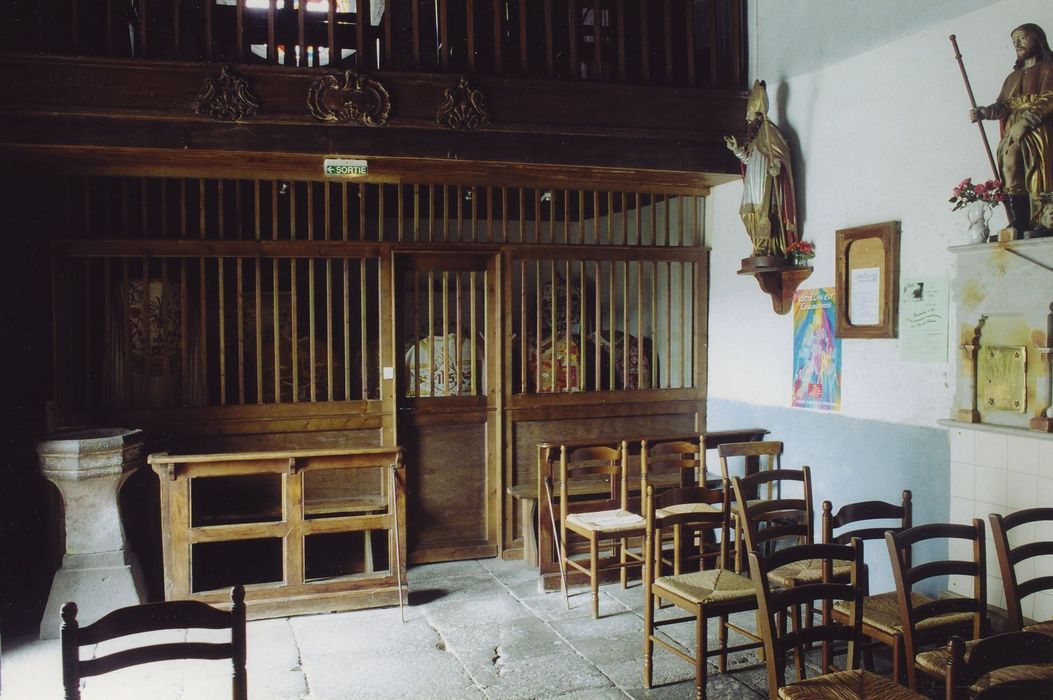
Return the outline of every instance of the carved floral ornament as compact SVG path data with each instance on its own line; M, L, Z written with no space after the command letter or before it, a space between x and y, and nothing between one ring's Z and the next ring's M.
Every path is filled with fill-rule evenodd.
M202 115L206 115L216 120L236 122L256 117L259 111L258 99L252 92L247 81L236 74L231 66L224 66L218 78L206 78L202 93L198 98L195 105L195 113Z
M436 115L437 122L453 129L459 129L470 130L486 124L490 121L490 114L481 91L472 87L466 77L462 77L456 86L443 91L443 98Z
M380 82L368 76L349 69L341 75L326 75L313 82L309 89L307 100L309 110L316 119L323 121L347 122L354 121L367 126L380 126L387 123L391 107L389 93Z

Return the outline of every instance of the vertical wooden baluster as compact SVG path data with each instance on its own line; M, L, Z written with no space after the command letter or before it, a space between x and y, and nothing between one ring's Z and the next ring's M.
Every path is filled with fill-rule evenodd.
M213 59L213 2L205 2L205 14L204 18L205 26L205 37L206 47L205 54L209 61Z
M470 223L471 233L471 242L477 242L477 217L478 205L477 190L475 186L471 186L469 190L469 196L471 203L471 219Z
M706 5L706 19L709 60L709 87L716 87L720 84L720 80L718 71L719 61L719 57L717 45L718 33L718 9L716 0L707 0Z
M268 0L267 15L267 63L278 63L278 58L275 31L275 8L276 0Z
M626 48L625 25L625 13L624 0L616 0L616 7L618 66L618 78L619 82L626 82Z
M414 183L412 193L412 240L415 242L421 242L420 193L420 186Z
M503 186L500 189L502 217L502 243L509 243L509 226L508 203L508 188Z
M162 258L160 262L161 270L161 285L163 302L161 306L161 317L163 325L161 331L162 367L162 372L164 391L164 405L172 405L173 395L171 365L171 351L170 347L172 328L168 327L170 323L168 312L168 305L171 301L172 290L170 288L168 271L170 264L168 259Z
M563 202L564 206L563 211L563 239L564 244L570 244L570 190L563 190Z
M139 57L145 57L149 55L148 36L147 30L150 20L149 0L139 0L139 40L140 44Z
M622 191L620 199L621 209L620 215L621 223L621 233L620 240L622 245L628 245L629 226L628 205L628 194Z
M428 211L427 215L428 219L428 234L427 239L430 243L435 240L434 234L436 217L435 216L435 187L433 184L429 184L427 188L428 192L427 207Z
M342 395L345 401L351 400L351 371L350 332L351 325L350 308L350 260L346 257L341 260L342 280L342 318L341 327L343 331L343 384L344 390Z
M497 74L504 73L503 62L503 35L502 26L504 7L505 4L503 0L494 0L491 2L493 22L494 46L494 69Z
M450 355L447 340L449 332L449 273L443 270L441 279L442 295L441 293L442 307L442 313L441 320L442 324L441 333L441 344L443 348L442 376L445 383L445 391L444 396L448 396L452 395L453 391L449 381Z
M585 245L585 227L584 223L585 217L585 203L584 190L578 190L578 207L577 244L581 245Z
M235 260L236 294L236 322L237 364L238 404L245 404L245 377L244 354L245 341L244 334L244 282L242 256L237 256Z
M730 58L729 74L725 83L730 86L739 86L742 81L742 74L744 62L744 36L743 29L745 25L745 16L741 0L731 0L729 11L729 23L732 27L730 44L729 48Z
M121 183L121 208L122 236L125 238L130 238L130 224L129 217L130 213L129 204L129 179L123 176L120 181Z
M205 396L209 397L208 384L208 351L207 314L207 282L206 259L202 255L198 260L199 264L199 324L200 362L199 370L205 391ZM199 199L198 203L199 235L200 240L206 238L206 182L203 178L198 180Z
M696 87L696 67L695 44L695 27L694 6L694 2L684 2L685 22L685 44L687 75L687 85L691 87Z
M520 56L520 74L524 76L529 74L528 28L527 23L526 4L531 0L519 0L518 5L519 42Z
M419 389L421 382L421 346L419 337L421 325L420 312L421 303L420 272L413 270L412 277L413 282L412 293L412 329L409 340L414 343L414 356L413 379L408 390L413 398L418 398L420 393Z
M363 400L371 398L368 389L368 352L369 348L368 339L367 306L366 301L368 297L367 276L367 264L365 258L360 258L360 273L359 306L360 324L360 354L361 360L360 364L362 385L361 394Z
M218 343L218 354L220 401L220 405L226 405L227 401L226 353L225 312L225 279L224 260L223 256L216 256L216 266L218 281L216 295Z
M687 214L687 210L685 200L688 197L685 195L678 196L679 216L678 226L679 236L678 245L682 247L686 245L687 233L688 229L686 224Z
M459 272L454 272L455 296L455 317L454 321L455 335L455 360L456 390L450 389L448 393L451 395L461 395L461 385L462 367L462 327L461 323L462 311L461 276Z
M467 67L470 72L474 72L475 66L475 43L474 0L464 0L466 24Z
M330 258L326 257L324 262L325 266L326 293L324 298L325 310L325 327L326 349L325 359L327 384L326 389L326 401L335 401L334 388L333 319L333 296L332 262Z
M665 50L665 82L668 84L673 82L673 65L672 42L673 33L672 20L672 12L670 0L664 0L663 9L663 34Z
M107 55L114 56L114 25L113 4L114 0L106 0L106 33ZM75 52L80 48L79 43L79 0L71 0L71 10L70 14L72 39L72 48Z
M554 57L553 34L553 23L552 0L544 0L545 45L546 49L546 75L551 78L554 74Z
M638 191L635 195L635 218L636 236L637 245L644 246L642 216L642 195Z
M151 377L152 351L152 332L150 313L150 295L149 284L150 280L148 256L144 255L140 260L140 275L142 287L142 295L138 312L141 320L141 332L143 372L144 378ZM150 388L148 382L144 382L138 397L134 397L139 405L148 406L150 402Z
M464 202L462 185L458 185L456 188L455 197L456 204L455 217L455 229L458 242L464 242L463 223L463 202Z
M403 185L400 183L396 183L395 186L396 191L397 207L396 219L397 227L397 241L404 241L404 225L405 221L404 212L404 202Z
M336 10L337 0L330 0L327 4L327 15L326 38L328 50L328 66L334 66L340 62L340 52L336 45L335 27L336 21ZM317 65L321 65L321 53L319 48ZM386 9L390 10L390 2L388 8Z
M385 65L377 67L388 70L392 69L393 27L395 23L395 12L394 3L387 3L385 9L382 21L384 28L384 41L385 45L384 56Z
M651 261L651 324L652 354L650 366L652 377L651 388L656 389L660 388L658 370L658 358L659 352L658 335L657 297L658 291L658 265L657 261Z
M629 388L629 382L628 376L629 360L629 295L630 273L629 262L624 259L621 263L623 274L621 286L622 316L621 323L621 330L623 334L622 353L623 354L622 361L623 365L622 372L622 388Z
M551 356L550 375L550 392L556 392L557 356L557 309L559 304L557 278L555 265L556 265L554 258L550 263L551 313L550 358Z
M616 334L615 313L616 293L614 269L616 263L612 260L607 263L607 292L610 309L610 314L608 317L608 332L611 336L607 345L608 383L607 387L613 391L615 387L614 360L614 341Z
M129 407L132 387L131 350L131 319L129 294L130 288L129 258L125 257L121 259L121 269L122 281L120 287L120 297L119 301L121 316L121 345L124 361L122 377L123 383L122 391L118 393L119 405L123 407Z
M615 237L614 231L615 227L614 202L614 193L608 190L607 197L607 245L614 245Z
M566 390L570 391L570 350L572 337L571 332L571 297L570 292L572 284L570 268L570 261L566 260L564 264L565 271L564 280L565 287L564 302L564 317L565 321L564 338L565 345L564 350L566 360L565 373L565 382Z
M429 352L429 357L430 379L428 396L435 397L436 372L436 349L434 321L435 316L434 303L434 287L435 283L434 272L429 270L427 274L428 285L427 298L427 321Z
M593 0L593 15L594 59L596 75L590 77L594 80L602 79L602 64L603 60L602 47L602 40L601 13L599 0Z
M635 264L636 268L636 330L637 352L637 368L636 389L644 389L643 372L643 332L642 328L643 314L643 294L642 290L643 280L643 263L638 260Z
M447 0L438 0L439 24L439 31L440 37L438 57L440 68L444 71L448 69L449 57L449 38L447 20L448 11L447 8Z
M594 347L594 387L596 391L603 390L601 372L601 333L602 325L601 278L600 261L593 262L594 278L593 282L594 302L595 334L593 345Z
M519 233L519 242L524 244L525 240L526 214L525 209L525 189L522 187L518 187L518 209Z
M254 258L254 289L255 327L255 357L256 379L256 403L263 404L263 354L262 331L262 268L260 255L258 253ZM260 180L256 178L253 182L253 193L255 218L254 225L254 241L261 242L261 217Z
M673 265L672 261L666 261L666 287L664 296L665 300L666 312L665 346L666 352L665 354L668 359L669 369L667 373L667 388L672 388L672 382L673 359L672 348L672 320L673 310L672 299L673 295L672 274Z
M658 246L657 212L658 214L657 195L653 191L650 195L650 218L651 240L651 246Z
M681 273L681 308L682 312L681 335L681 351L683 362L681 378L681 386L686 388L692 385L687 382L693 362L692 352L694 344L688 342L693 335L693 326L691 318L689 305L693 303L688 292L691 287L689 283L688 273L690 269L686 261L680 261L679 266Z
M534 235L534 243L540 243L541 241L542 218L541 205L541 200L543 193L540 188L535 188L534 192L535 196Z
M581 27L581 19L577 10L577 0L567 0L567 29L568 51L568 77L572 79L580 79L581 77L578 62L578 38Z
M646 0L641 0L640 5L640 35L642 78L643 83L651 83L649 36L648 13Z
M280 340L280 284L279 267L280 259L276 257L272 259L272 283L271 294L272 300L273 358L274 403L281 403ZM271 204L272 240L277 240L279 235L278 200L280 183L272 180L271 193Z
M177 59L181 58L182 47L181 46L181 0L172 0L172 54L173 58Z
M477 318L477 305L476 300L477 294L476 271L468 272L469 280L469 332L470 376L470 394L474 396L478 394L478 377L480 369L478 365L477 348L477 340L479 336ZM486 317L484 300L484 324ZM485 272L484 274L484 289L485 287Z
M365 183L359 183L359 234L358 239L364 241L366 236L366 193L367 191Z
M535 381L535 392L540 394L543 390L541 383L541 372L542 356L541 351L542 343L541 339L542 331L542 287L543 283L541 260L535 261L535 274L536 278L535 289L535 350L536 354Z
M412 46L413 68L419 70L421 67L421 42L420 29L419 2L416 0L411 0L410 4L411 8Z
M670 215L671 213L671 207L670 200L668 195L663 195L662 198L663 203L665 246L670 247L673 245L671 235L672 237L672 227Z
M586 295L585 260L579 260L579 279L578 283L579 291L578 307L579 331L579 345L578 354L580 365L578 375L578 381L584 388L584 381L587 374L587 357L585 351L586 325L585 320L585 301ZM569 260L568 263L568 290L570 285L569 274Z
M240 61L244 62L246 57L244 42L244 8L245 0L236 0L236 15L235 19L236 25L236 51Z
M144 239L148 237L149 219L147 177L140 177L140 237Z
M385 215L384 211L385 207L385 185L379 182L376 187L378 200L377 219L377 240L381 241L385 240L385 229L384 227Z
M316 320L316 308L317 302L315 286L315 259L311 256L307 261L308 289L308 337L310 374L309 379L309 396L312 403L317 402L317 383L316 379L317 369ZM313 181L307 181L306 189L307 239L314 240L314 199Z
M370 20L370 10L368 0L356 0L356 15L355 19L356 37L356 55L358 66L361 70L369 67L369 59L371 53L366 45L366 36L365 29Z
M527 316L528 291L527 286L526 259L520 259L519 271L520 275L520 323L519 336L520 358L520 393L527 394L527 357L528 353Z
M300 0L298 4L297 23L297 45L293 48L291 52L294 56L294 62L297 67L302 67L307 65L306 45L306 14L307 0ZM286 59L287 63L290 52L290 47L286 47ZM295 384L295 373L294 371L294 386ZM359 66L364 67L360 62Z
M592 210L593 232L593 245L601 245L600 230L600 192L597 190L593 192Z

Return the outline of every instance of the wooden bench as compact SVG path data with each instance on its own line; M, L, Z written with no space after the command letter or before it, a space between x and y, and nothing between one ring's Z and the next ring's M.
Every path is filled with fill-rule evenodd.
M250 618L342 610L398 604L405 595L405 480L401 447L384 448L318 449L284 451L149 455L148 462L159 476L166 600L190 599L222 603L231 584L246 584L246 604Z

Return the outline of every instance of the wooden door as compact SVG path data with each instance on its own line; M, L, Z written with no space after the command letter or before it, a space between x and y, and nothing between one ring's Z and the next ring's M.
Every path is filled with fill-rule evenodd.
M497 296L499 292L497 254L468 251L461 253L409 253L396 256L396 368L399 442L404 445L407 468L407 505L409 558L417 563L497 556L499 547L500 413L500 345Z

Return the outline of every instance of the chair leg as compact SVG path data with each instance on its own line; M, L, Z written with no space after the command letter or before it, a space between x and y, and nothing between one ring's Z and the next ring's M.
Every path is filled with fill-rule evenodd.
M645 581L644 612L644 661L643 680L645 689L651 688L652 682L652 668L653 652L654 616L655 598L652 593L650 582Z
M794 646L794 653L795 669L797 681L804 680L804 650L801 645ZM799 633L802 625L800 617L800 605L794 605L791 615L791 628L793 632Z
M695 658L696 674L696 700L705 700L707 679L707 622L703 608L699 607L696 613L696 654Z
M598 540L594 534L590 539L590 579L592 599L592 615L594 619L599 617L599 588L598 551Z
M628 555L627 557L628 541L626 538L621 538L619 545L620 579L622 589L627 589L627 584L628 572L627 567Z
M720 615L719 622L718 637L720 646L719 665L719 671L724 674L727 669L728 620L728 615Z
M902 643L902 638L899 634L893 636L892 657L892 678L897 683L902 683L902 674L901 659L903 654Z

